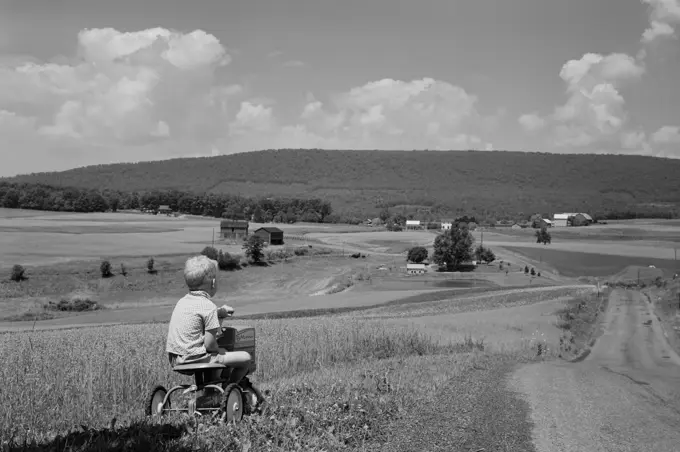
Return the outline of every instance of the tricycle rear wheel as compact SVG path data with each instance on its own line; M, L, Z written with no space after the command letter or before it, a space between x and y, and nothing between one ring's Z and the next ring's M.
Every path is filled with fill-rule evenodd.
M242 418L244 413L244 400L243 393L238 384L232 383L227 386L224 390L222 401L222 415L225 422L230 423L234 422L235 423L239 422Z
M162 385L158 385L150 392L147 399L146 408L146 414L149 416L162 416L164 409L171 408L169 399L166 403L167 391Z

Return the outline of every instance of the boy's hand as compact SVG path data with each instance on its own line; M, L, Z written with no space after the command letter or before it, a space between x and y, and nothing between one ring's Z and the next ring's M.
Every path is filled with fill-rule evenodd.
M234 312L234 308L231 307L225 304L226 305L224 305L218 309L218 318L223 318L231 316Z

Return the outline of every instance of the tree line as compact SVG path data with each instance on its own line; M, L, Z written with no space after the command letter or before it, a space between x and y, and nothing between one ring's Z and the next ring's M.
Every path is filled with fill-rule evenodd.
M280 198L267 197L251 198L236 195L205 193L195 193L177 190L155 190L143 192L136 191L126 192L118 190L99 190L68 187L58 187L42 184L0 182L0 207L20 209L73 212L102 212L124 210L156 210L162 205L166 205L175 212L187 214L220 218L246 219L258 222L269 222L288 223L300 221L309 222L327 222L334 219L331 203L322 199Z

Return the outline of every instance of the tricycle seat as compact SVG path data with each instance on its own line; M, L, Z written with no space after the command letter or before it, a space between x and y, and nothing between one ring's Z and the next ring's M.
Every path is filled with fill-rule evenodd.
M194 375L198 373L212 370L223 369L227 367L223 364L215 363L189 363L187 364L180 364L173 367L173 371L177 372L184 375Z

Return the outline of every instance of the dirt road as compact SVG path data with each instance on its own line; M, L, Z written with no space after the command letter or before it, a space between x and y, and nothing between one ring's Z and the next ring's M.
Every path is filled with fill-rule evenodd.
M646 299L639 292L616 290L610 296L609 308L604 319L604 332L587 358L579 363L553 362L528 365L521 368L510 378L510 387L524 397L529 404L534 425L533 441L538 452L584 451L590 452L607 451L680 451L680 357L671 350Z

